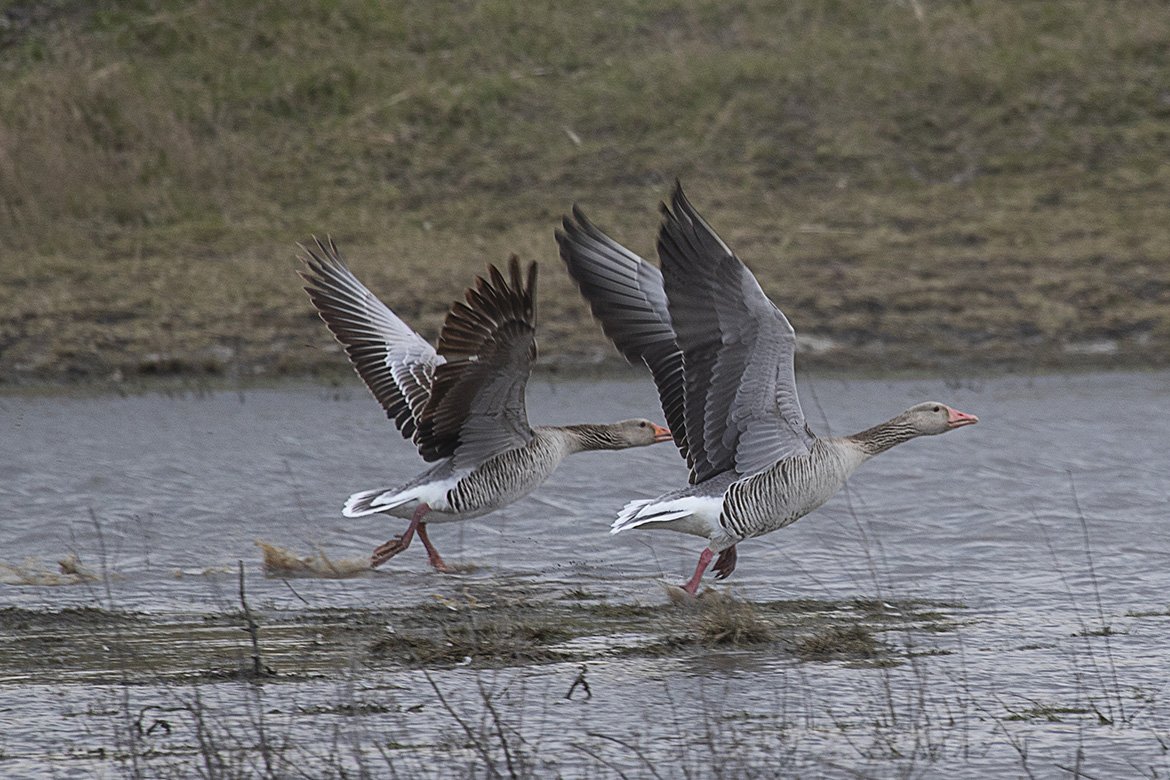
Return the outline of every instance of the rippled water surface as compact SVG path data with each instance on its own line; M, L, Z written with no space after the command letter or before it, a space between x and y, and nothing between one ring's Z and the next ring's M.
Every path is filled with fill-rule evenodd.
M338 510L349 492L399 482L422 464L361 388L297 388L121 397L0 397L0 606L9 618L0 625L0 776L185 775L207 752L190 715L195 700L222 728L213 753L233 755L244 775L268 761L254 749L258 724L314 777L341 767L441 776L474 766L570 776L760 774L862 776L1168 776L1170 601L1170 375L1108 374L942 382L815 379L800 387L809 422L818 433L854 433L920 400L941 400L982 418L978 426L905 444L864 466L830 504L789 528L742 545L735 575L716 589L752 603L802 599L824 604L924 602L944 616L946 630L879 631L896 654L891 664L809 660L758 648L607 656L613 638L600 631L587 673L593 698L563 696L579 671L576 663L507 664L488 669L437 663L429 681L420 670L321 665L318 673L262 685L190 675L123 686L107 673L119 666L100 630L73 624L67 654L44 614L74 606L133 614L152 645L177 644L195 672L202 652L247 658L247 634L209 619L239 611L237 561L244 561L249 599L271 654L311 652L312 640L273 627L305 615L410 607L516 593L535 600L579 596L614 604L670 606L660 581L680 582L692 571L703 542L673 533L606 533L623 502L683 485L686 471L672 446L571 457L540 492L494 515L431 531L447 562L469 564L465 574L436 575L417 544L375 573L341 579L265 576L259 541L345 568L405 527L396 518L343 519ZM535 423L661 417L648 380L625 381L532 382L528 412ZM41 631L44 653L62 652L60 671L24 672L29 632ZM94 659L77 658L77 636L92 635ZM466 730L500 735L483 754Z

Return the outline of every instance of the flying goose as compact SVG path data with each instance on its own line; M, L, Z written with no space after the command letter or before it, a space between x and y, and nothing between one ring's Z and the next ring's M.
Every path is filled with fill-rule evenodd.
M399 430L433 466L404 484L354 493L345 503L342 515L355 518L382 512L411 520L404 533L374 549L370 566L377 567L408 547L416 531L435 570L450 571L429 538L426 525L478 517L517 501L543 483L566 455L587 450L616 450L669 441L670 431L647 420L636 419L610 424L529 427L525 404L525 388L535 356L535 307L536 263L529 264L525 278L515 255L508 264L509 281L494 265L450 309L440 334L437 351L379 300L350 272L334 242L314 239L315 247L301 246L305 289L322 319L344 347L356 371Z
M693 597L714 555L716 579L725 579L735 569L737 543L787 526L825 503L864 461L916 436L939 434L978 422L978 418L936 402L919 403L884 423L851 436L821 438L808 427L798 399L794 373L795 332L786 317L767 297L750 271L693 208L677 181L669 207L661 204L663 219L657 243L662 272L595 227L576 205L556 234L562 259L607 336L630 363L645 363L652 373L674 442L690 468L689 486L652 499L629 502L612 525L611 534L637 528L674 530L708 539L692 577L681 587Z

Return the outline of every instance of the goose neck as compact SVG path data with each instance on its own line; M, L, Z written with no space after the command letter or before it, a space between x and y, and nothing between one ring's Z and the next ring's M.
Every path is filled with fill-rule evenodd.
M576 452L585 451L622 449L629 445L619 439L613 426L598 424L581 424L564 426L558 429L568 444L570 451Z
M918 436L920 432L907 422L898 417L892 419L846 438L850 442L861 450L867 458L880 454L895 446Z

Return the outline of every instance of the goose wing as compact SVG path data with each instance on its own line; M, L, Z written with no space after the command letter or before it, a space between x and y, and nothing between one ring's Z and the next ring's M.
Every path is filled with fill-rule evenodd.
M534 437L526 415L525 388L536 355L535 334L535 302L536 264L531 262L523 279L518 259L513 255L508 266L509 282L496 266L489 266L488 278L477 277L475 286L467 290L464 301L453 303L440 334L438 351L445 361L436 367L429 400L421 413L418 438L420 452L427 461L454 455L456 468L473 467L492 455L526 444Z
M306 269L298 272L307 284L305 289L321 318L344 348L356 371L403 436L416 442L420 414L430 395L434 370L445 361L435 349L398 317L358 280L346 266L340 252L331 238L325 243L314 237L314 247L300 246Z
M731 468L743 475L758 473L784 458L809 453L813 440L798 399L794 373L795 332L783 313L769 300L750 271L693 208L677 181L669 207L664 206L658 244L670 316L683 356L685 380L684 414L692 464L691 482L700 482Z
M614 240L589 221L581 210L574 205L571 216L563 219L563 229L556 232L561 258L604 331L621 354L631 363L643 363L649 368L657 388L665 417L675 442L685 459L689 456L683 409L683 360L671 322L662 275L658 269Z

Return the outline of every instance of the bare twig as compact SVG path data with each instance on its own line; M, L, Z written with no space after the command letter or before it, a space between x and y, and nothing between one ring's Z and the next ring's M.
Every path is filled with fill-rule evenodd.
M1055 764L1056 768L1069 773L1075 778L1082 778L1085 780L1102 780L1099 776L1087 774L1079 766L1071 767L1060 764Z
M607 740L615 743L625 748L635 755L646 767L653 776L659 780L662 780L662 776L655 769L654 763L649 760L644 753L635 746L630 743L615 737L597 732L590 731L585 733L591 737Z
M119 652L115 655L122 680L121 701L122 715L125 722L129 743L128 751L130 757L132 776L140 778L142 769L139 764L141 733L132 726L127 666L124 653L126 646L123 641L121 629L115 623L115 633ZM90 506L87 511L94 528L98 545L101 579L106 598L106 609L114 611L108 553L101 525L94 509Z
M586 700L592 697L591 689L586 679L586 672L587 668L585 664L581 664L579 668L579 672L565 695L565 699L571 699L576 688L580 686L584 690Z
M258 639L258 627L253 617L249 606L246 600L244 566L243 561L239 559L238 564L239 596L242 609L245 617L247 630L250 636L252 648L252 674L254 678L262 677L264 671L261 658L261 654Z
M1074 505L1081 526L1088 571L1093 590L1099 620L1101 627L1101 635L1104 641L1107 664L1113 685L1113 693L1116 698L1121 720L1126 721L1125 707L1122 697L1115 661L1112 652L1110 637L1112 630L1106 620L1098 581L1092 556L1090 539L1086 518L1081 506L1071 470L1068 474L1070 488Z
M455 720L470 741L473 748L484 761L491 776L496 777L502 776L496 767L494 761L482 741L465 721L448 702L435 681L428 671L423 670L423 675L435 693L444 710Z
M293 594L296 597L304 604L309 605L309 602L295 590L287 578L282 578L282 581L288 588Z
M483 702L489 713L504 755L509 777L514 778L518 776L507 736L504 732L503 723L496 708L489 692L484 689L482 680L477 680L479 693Z
M589 756L615 773L615 775L623 780L628 780L628 777L619 767L603 758L590 748L578 743L573 743L571 747L584 753Z

